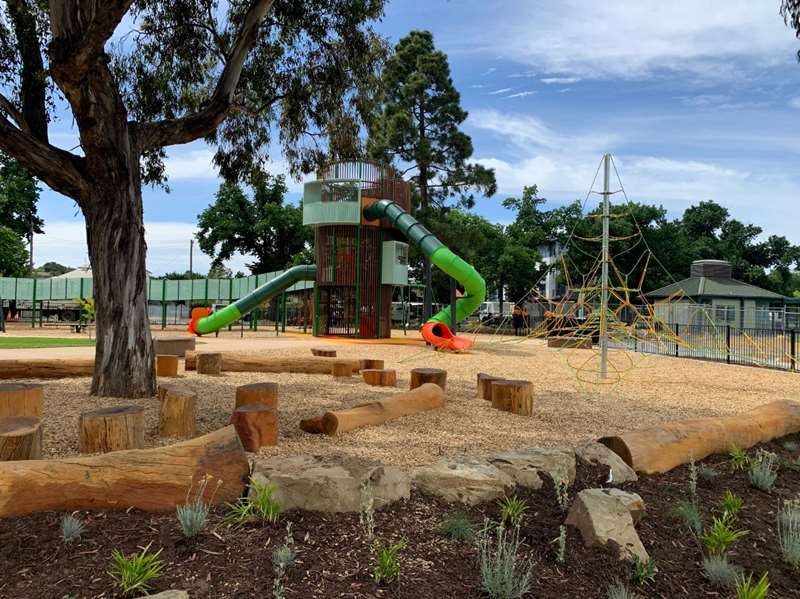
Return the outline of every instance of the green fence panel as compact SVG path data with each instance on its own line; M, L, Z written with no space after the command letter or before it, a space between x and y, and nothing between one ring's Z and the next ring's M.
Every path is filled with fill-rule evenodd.
M32 300L34 287L33 286L33 279L17 279L16 295L16 299L21 300Z
M222 299L220 291L221 285L221 279L208 279L207 282L208 295L208 299L212 301L216 301Z
M174 301L178 300L179 281L175 280L167 280L165 290L164 297L165 301Z
M8 277L2 277L0 280L0 299L8 300L12 300L16 298L16 279Z
M54 278L50 280L51 285L50 294L50 298L54 300L59 300L72 299L67 296L67 278Z
M36 299L44 301L52 299L51 296L51 279L37 279L36 288Z
M80 278L82 294L81 297L85 298L89 298L93 297L93 282L92 278Z
M81 293L81 278L67 278L65 287L65 295L68 299L72 299L80 297Z
M178 300L190 300L192 296L192 280L179 280L178 283Z

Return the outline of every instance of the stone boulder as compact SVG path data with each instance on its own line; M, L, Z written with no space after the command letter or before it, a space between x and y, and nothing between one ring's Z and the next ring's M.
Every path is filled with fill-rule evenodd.
M189 595L188 592L181 590L168 590L155 594L151 595L147 595L139 598L140 599L189 599Z
M587 547L605 546L611 542L617 546L620 559L630 559L635 556L646 562L649 557L635 529L635 523L644 511L644 503L638 495L614 489L587 489L578 493L569 511L566 524L578 528Z
M535 489L541 489L544 475L549 476L555 482L566 480L570 485L575 481L576 473L576 460L574 451L570 449L552 448L531 448L511 451L502 453L489 457L488 461L494 466L509 475L518 485Z
M465 503L471 505L502 497L512 490L515 484L514 479L509 475L483 459L467 457L445 458L431 465L415 469L413 473L413 483L416 488L438 496L448 501Z
M587 463L593 465L603 465L610 469L611 476L608 482L611 484L618 484L626 482L634 482L638 480L638 477L633 469L629 466L614 452L604 445L594 441L591 441L575 448L575 453L578 458Z
M298 455L289 457L276 457L268 459L258 459L255 463L253 480L275 487L275 496L284 509L297 509L322 512L357 512L361 510L362 496L361 485L369 480L375 510L400 499L408 499L410 495L410 481L408 476L396 467L353 458L324 458L307 455Z

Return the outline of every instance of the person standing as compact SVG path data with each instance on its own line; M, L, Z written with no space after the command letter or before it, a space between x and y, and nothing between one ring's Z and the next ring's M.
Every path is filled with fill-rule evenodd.
M520 336L520 330L523 326L523 316L521 308L519 306L515 305L512 311L512 323L514 330L514 336Z

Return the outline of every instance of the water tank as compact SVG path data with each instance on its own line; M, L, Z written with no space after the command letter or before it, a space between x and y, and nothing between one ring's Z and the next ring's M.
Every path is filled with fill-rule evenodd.
M728 278L732 278L732 267L730 262L724 260L708 259L698 260L692 262L690 272L690 277Z

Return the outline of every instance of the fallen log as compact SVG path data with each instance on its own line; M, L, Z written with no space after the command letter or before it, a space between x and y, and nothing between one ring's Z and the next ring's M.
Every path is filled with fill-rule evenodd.
M146 449L121 451L90 457L2 462L0 466L0 518L23 515L45 511L60 511L114 509L123 510L131 507L152 512L167 512L184 503L190 481L210 475L214 477L213 486L222 481L213 498L215 504L232 501L241 496L249 470L249 464L234 428L228 426L204 436L173 445Z
M332 363L348 363L354 371L360 369L359 360L334 358L312 357L265 357L261 355L248 352L222 352L222 370L226 372L251 372L321 374L331 375ZM197 352L186 351L185 368L187 370L196 370Z
M0 360L0 379L23 379L32 378L41 379L92 376L94 369L94 358L77 358L73 359L27 359L23 360L9 359Z
M307 432L320 432L331 436L346 432L364 426L377 425L405 416L425 411L443 407L445 400L445 393L439 385L432 383L426 383L415 389L392 396L388 398L365 403L348 409L326 412L320 419L307 419L300 427Z
M602 438L598 440L616 453L637 472L650 474L666 472L691 460L700 460L714 453L728 453L732 447L746 448L790 434L800 432L800 403L788 401L777 401L759 407L739 415L706 418L669 422L654 427Z
M40 418L42 416L43 396L43 389L42 385L36 384L12 384L0 384L0 417L31 416Z

